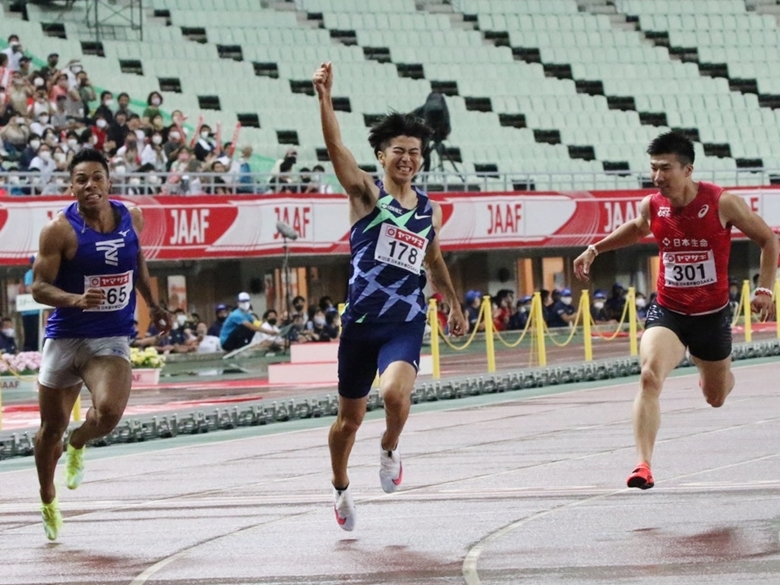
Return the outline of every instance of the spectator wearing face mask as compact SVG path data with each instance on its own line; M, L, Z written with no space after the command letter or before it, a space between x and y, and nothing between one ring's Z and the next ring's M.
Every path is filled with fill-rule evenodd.
M318 307L313 307L311 311L311 317L306 327L306 336L310 341L321 342L326 342L331 340L330 332L326 327L327 321L325 313Z
M52 110L50 121L51 126L58 132L66 131L76 127L76 120L68 114L65 106L67 99L65 96L58 96Z
M228 316L228 307L224 304L219 304L215 307L216 319L209 327L207 331L208 335L216 336L219 337L221 332L222 327L224 323Z
M297 187L292 176L292 171L294 166L297 161L297 151L294 149L290 149L285 154L284 158L277 162L276 168L276 172L272 171L273 175L269 182L270 192L281 193L292 193L297 192Z
M525 295L518 300L516 306L516 310L510 318L509 327L510 330L524 330L531 315L531 309L533 297L529 295Z
M174 126L168 130L167 139L163 133L163 150L169 165L170 165L177 159L179 151L186 147L184 143L184 136L178 128Z
M117 112L114 116L114 120L113 124L109 124L107 131L107 138L119 145L124 144L127 137L131 132L127 124L126 115L122 112Z
M0 353L16 354L19 351L16 343L16 336L13 321L9 318L3 318L0 322Z
M591 317L594 323L599 324L607 323L611 320L605 308L606 294L604 291L599 289L595 291L592 297L590 311Z
M10 81L6 86L7 98L14 110L20 113L25 113L27 110L28 101L34 94L34 87L30 82L21 75L19 71L14 71L10 77Z
M36 154L36 157L30 162L29 171L36 171L40 173L40 184L47 184L51 181L53 173L57 170L55 161L53 155L53 149L47 143L41 143Z
M325 170L322 165L317 164L312 169L310 179L306 192L310 193L329 194L333 193L333 187L323 181L323 177Z
M251 299L248 293L242 292L237 296L238 307L229 314L222 327L220 335L220 342L223 349L227 352L233 351L249 344L254 336L255 333L261 330L262 323L256 322L254 316L251 312Z
M553 304L549 312L548 326L551 328L556 327L567 327L574 322L576 316L576 312L575 308L572 304L573 300L571 288L564 288L561 292L559 300Z
M285 340L280 334L281 329L278 324L279 323L277 312L273 309L268 309L263 315L259 331L254 336L252 340L252 344L259 344L263 348L271 349L275 351L283 348L285 344Z
M140 159L141 165L150 165L155 170L159 172L165 172L167 160L162 144L163 140L162 135L160 131L153 131L150 136L148 141L144 146L141 152Z
M196 329L196 335L198 342L197 353L214 353L222 351L219 336L214 335L209 333L205 323L202 322L197 324Z
M107 131L108 123L103 114L96 112L94 125L90 128L93 138L91 142L94 149L102 151L107 140Z
M76 76L76 84L75 88L78 93L80 102L79 105L80 115L75 115L66 105L66 109L71 115L80 119L85 118L89 112L89 104L97 99L96 94L87 73L79 67ZM113 120L113 115L109 109L100 111L104 117L107 115Z
M153 91L147 96L147 106L142 115L142 123L148 126L152 118L160 113L160 107L163 102L163 97L159 92Z
M51 114L53 110L52 102L49 100L48 93L45 88L35 89L34 100L28 105L27 112L27 117L33 120L37 120L40 114Z
M51 117L48 111L45 111L40 113L35 121L31 122L29 126L31 132L38 135L43 137L47 130L53 130L53 126L50 122Z
M93 115L96 121L99 114L106 122L108 126L114 123L114 116L113 107L114 103L113 94L109 91L103 91L100 95L100 104L96 109Z
M12 157L16 157L22 155L30 146L30 142L34 139L38 141L38 145L27 153L24 162L19 162L19 170L25 171L35 154L40 143L40 136L31 136L24 116L20 114L15 114L5 126L0 129L0 138L2 141L4 150Z
M211 137L211 127L204 123L201 127L199 136L193 150L195 157L202 162L215 152L216 146Z
M47 81L51 78L54 78L59 71L58 67L59 57L58 53L50 53L47 57L47 63L39 71L40 75Z
M8 47L2 51L8 58L8 67L12 72L19 71L21 60L24 55L22 46L19 38L17 34L12 34L7 38Z

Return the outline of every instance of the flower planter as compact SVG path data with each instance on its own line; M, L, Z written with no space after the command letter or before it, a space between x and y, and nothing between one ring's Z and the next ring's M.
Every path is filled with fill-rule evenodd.
M160 373L160 368L132 368L132 380L133 384L151 385L155 385L159 383Z

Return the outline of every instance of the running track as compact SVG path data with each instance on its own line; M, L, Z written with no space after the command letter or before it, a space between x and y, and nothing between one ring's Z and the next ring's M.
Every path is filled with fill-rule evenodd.
M693 583L775 584L780 574L780 453L780 397L775 386L780 367L769 359L736 364L738 386L722 409L711 409L703 400L691 369L682 370L669 381L662 400L664 417L654 462L656 488L646 492L621 487L635 460L629 415L636 380L627 379L415 405L401 444L405 465L404 490L388 496L378 486L377 442L383 427L379 412L372 412L358 435L350 475L360 511L356 531L341 532L333 519L326 440L327 418L89 450L86 481L76 492L59 491L66 522L57 544L47 543L37 515L36 481L31 457L0 462L0 582L4 585L50 584L155 585L289 584L412 585L618 584L677 585Z

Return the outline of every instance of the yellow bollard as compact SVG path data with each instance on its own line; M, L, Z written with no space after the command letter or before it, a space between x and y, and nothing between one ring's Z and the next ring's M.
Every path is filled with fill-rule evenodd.
M586 289L582 291L580 301L581 313L583 317L583 328L585 361L590 363L593 359L591 331L591 317L590 310L589 291Z
M433 379L440 379L440 358L439 341L438 337L439 333L439 325L436 299L430 299L429 304L428 317L431 330L431 351L433 363Z
M337 306L337 312L342 318L346 307L346 303L339 303ZM339 328L339 336L341 335L342 331L341 324L341 320L338 322L340 323Z
M72 413L73 421L77 422L81 421L81 399L79 394L75 402Z
M485 319L485 335L486 341L487 363L488 372L492 373L496 371L495 360L494 339L494 335L492 315L492 303L489 296L485 295L483 298L483 315Z
M637 329L637 317L635 295L635 287L629 287L626 302L629 303L628 310L630 349L630 356L638 356Z
M749 280L743 280L742 294L744 309L744 316L745 320L744 329L745 342L752 342L752 316L751 311L750 288Z
M545 323L544 319L543 310L540 292L535 292L533 297L532 306L532 311L535 327L536 337L538 348L539 362L539 366L544 367L547 365L544 332Z

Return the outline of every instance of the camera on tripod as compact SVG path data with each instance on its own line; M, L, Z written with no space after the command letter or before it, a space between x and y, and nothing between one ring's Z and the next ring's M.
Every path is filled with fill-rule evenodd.
M439 157L438 169L443 171L443 160L447 158L446 151L443 141L447 139L451 131L450 117L444 94L433 92L428 95L425 104L412 111L413 115L423 120L433 131L430 142L423 149L423 172L430 171L431 152L436 151ZM454 167L454 162L450 161Z

